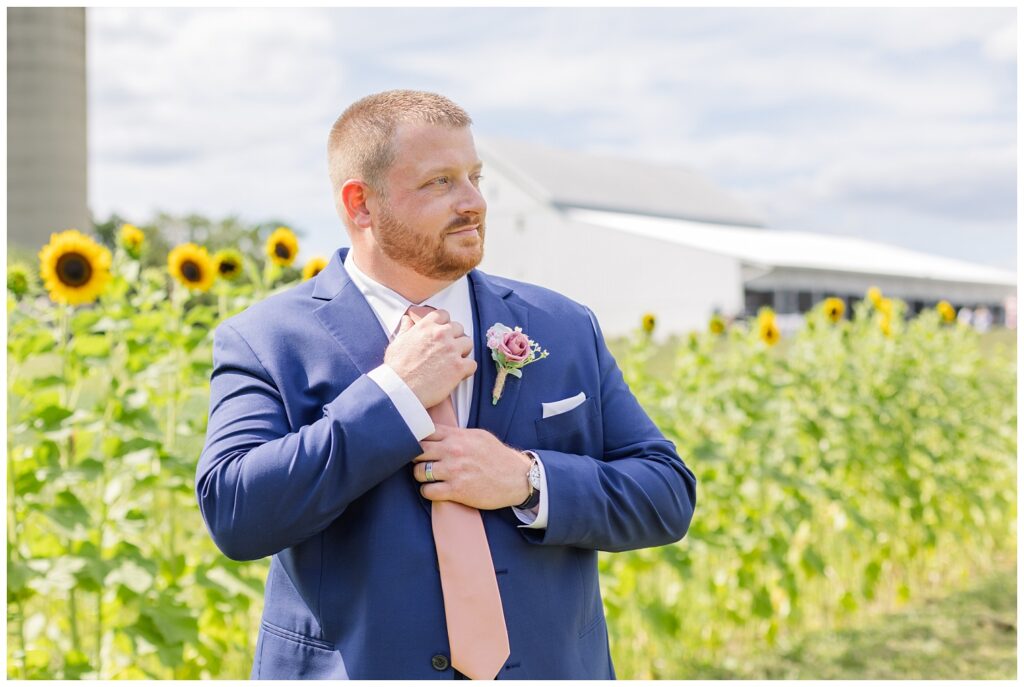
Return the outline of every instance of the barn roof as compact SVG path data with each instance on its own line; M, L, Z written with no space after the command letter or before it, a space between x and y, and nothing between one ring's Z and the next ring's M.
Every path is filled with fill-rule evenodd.
M663 165L632 159L553 148L523 141L477 136L476 141L481 155L488 165L493 165L539 195L559 209L576 208L614 211L694 220L708 223L762 227L764 221L746 204L696 172L684 167ZM629 193L623 193L624 182L628 182Z
M578 209L568 209L565 214L570 220L617 230L734 257L747 264L766 267L780 267L887 275L925 279L1009 286L1016 286L1016 274L992 267L920 252L879 242L844 236L807 232L722 226L703 222L645 216L636 214Z

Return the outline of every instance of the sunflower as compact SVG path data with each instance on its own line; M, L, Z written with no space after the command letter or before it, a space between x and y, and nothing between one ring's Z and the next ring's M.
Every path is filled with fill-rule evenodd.
M845 311L845 304L842 299L834 297L829 297L823 303L823 309L829 320L835 323L842 319Z
M951 322L955 320L957 315L955 308L946 300L941 300L935 307L945 322Z
M177 245L168 255L168 269L172 276L189 289L201 291L207 291L213 283L215 278L215 270L213 261L204 248L192 243Z
M654 331L656 324L656 318L654 314L650 313L647 313L643 315L641 324L643 332L650 335Z
M879 327L883 333L887 337L891 337L891 321L889 313L883 313L883 314L879 321Z
M242 272L243 260L243 256L238 250L228 248L219 251L213 256L214 268L217 277L230 281L237 279Z
M303 280L307 280L315 276L327 266L328 261L325 257L317 255L309 259L303 268L302 273Z
M719 313L714 313L709 322L709 331L715 335L720 335L725 331L726 325L724 320Z
M866 296L877 308L882 299L882 295L880 290L877 287L873 286L868 289Z
M31 274L28 267L21 263L15 263L8 266L7 279L7 288L15 297L19 298L28 292L31 279Z
M40 275L51 298L55 302L72 305L89 303L95 300L104 289L111 277L110 272L111 256L108 249L98 244L91 238L74 229L70 229L62 232L51 234L50 242L39 252L40 264Z
M120 234L120 243L133 258L138 258L145 239L144 233L134 225L125 223L122 227Z
M296 258L298 251L298 242L294 233L289 229L285 227L278 227L270 236L266 243L265 249L268 256L274 263L282 267L290 265Z
M774 345L779 342L780 333L776 323L774 310L766 307L761 309L758 316L758 320L759 338L769 345Z

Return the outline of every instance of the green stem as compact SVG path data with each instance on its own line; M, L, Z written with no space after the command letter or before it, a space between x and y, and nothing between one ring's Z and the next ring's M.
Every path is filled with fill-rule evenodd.
M106 461L101 461L102 465L98 488L100 513L97 526L97 558L101 565L103 560L103 546L105 525L108 512L108 507L105 496L107 482ZM103 612L103 589L102 584L96 593L96 655L95 662L97 679L103 679L102 668ZM119 371L124 369L118 356L122 349L123 343L112 348L112 373L116 382L115 389L120 389L120 376ZM104 414L102 426L107 427L112 423L113 404L107 404ZM108 338L113 336L108 332Z
M224 319L227 308L227 286L222 279L217 287L218 293L218 322Z
M77 618L77 605L76 588L72 587L69 592L70 620L70 625L72 640L72 647L75 652L80 652L80 642Z
M175 447L178 392L178 377L181 365L180 347L179 342L175 340L172 351L172 362L170 378L170 393L168 403L168 418L165 436L165 451L172 456ZM183 300L181 288L176 286L171 300L172 304L172 325L174 334L179 335L182 329L183 311ZM169 494L169 533L168 550L172 559L175 555L175 540L176 532L174 494L172 490Z
M15 505L17 495L15 489L15 474L11 455L9 451L8 468L8 489L9 493L8 506L8 540L12 559L20 556L17 538L18 527L17 512ZM27 645L24 632L24 606L19 598L17 602L18 624L18 635L21 659L21 679L27 679Z
M69 386L68 381L70 364L68 350L68 343L70 324L70 306L63 303L60 307L60 337L59 346L62 363L62 383L60 387L60 399L63 407L68 407L70 400ZM77 619L77 605L75 589L73 586L69 593L69 615L73 649L79 651L79 637ZM69 433L67 448L64 452L64 468L70 468L73 460L74 445L73 434Z

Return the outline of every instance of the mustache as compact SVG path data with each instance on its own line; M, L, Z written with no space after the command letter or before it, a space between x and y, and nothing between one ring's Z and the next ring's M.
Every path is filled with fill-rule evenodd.
M445 229L444 233L446 234L470 225L477 224L483 225L483 219L474 219L462 216L452 220Z

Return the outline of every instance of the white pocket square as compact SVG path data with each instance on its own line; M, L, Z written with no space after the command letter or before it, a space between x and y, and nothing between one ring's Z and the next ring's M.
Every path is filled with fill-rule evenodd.
M569 411L583 403L587 399L583 391L575 396L561 400L547 403L542 403L542 409L543 413L542 418L546 418Z

